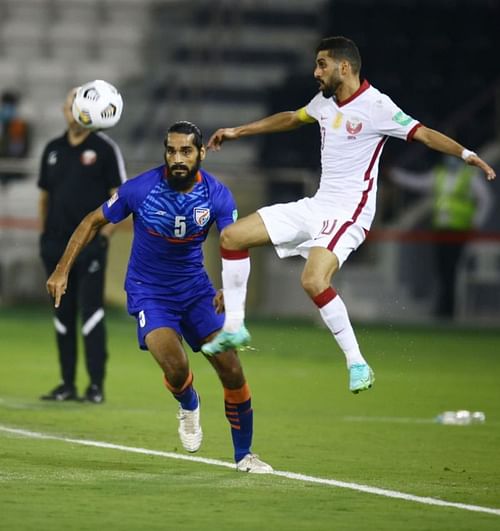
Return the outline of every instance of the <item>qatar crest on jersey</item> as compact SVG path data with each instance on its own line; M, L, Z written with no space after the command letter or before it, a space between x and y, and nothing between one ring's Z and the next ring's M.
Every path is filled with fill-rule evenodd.
M358 134L361 130L363 126L362 122L359 119L351 117L346 122L346 130L347 130L349 134L354 135Z
M205 226L208 222L210 218L210 208L195 207L193 210L194 219L195 223L201 227Z

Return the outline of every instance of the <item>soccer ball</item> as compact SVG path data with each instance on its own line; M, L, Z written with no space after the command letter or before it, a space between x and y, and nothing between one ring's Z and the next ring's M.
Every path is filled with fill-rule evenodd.
M106 129L115 126L119 121L122 113L123 105L122 97L116 88L109 83L103 80L95 80L78 87L72 106L72 114L77 123L86 128L93 129Z

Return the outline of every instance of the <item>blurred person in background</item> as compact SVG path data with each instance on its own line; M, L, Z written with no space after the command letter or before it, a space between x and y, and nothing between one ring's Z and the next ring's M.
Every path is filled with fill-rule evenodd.
M76 267L95 235L110 223L117 223L133 214L134 236L125 282L128 312L136 318L139 348L149 350L163 372L165 385L179 405L177 417L179 421L178 431L183 447L189 452L196 452L201 446L203 434L200 422L200 398L193 385L193 376L182 340L186 341L194 352L199 352L202 345L214 337L221 328L224 321L222 295L216 293L204 267L202 246L214 221L219 231L233 223L237 216L236 205L229 189L200 167L206 153L200 129L193 123L180 121L170 127L164 140L165 163L128 181L106 202L87 216L75 230L62 257L47 282L48 291L55 299L55 308L63 305L67 295L71 268ZM237 471L268 474L273 469L251 452L253 432L253 414L250 391L236 349L228 349L216 357L207 357L223 385L225 413L230 425Z
M69 91L63 106L67 129L63 135L50 141L46 146L42 155L38 185L40 189L39 212L41 230L40 251L47 276L52 272L62 255L72 233L84 217L112 195L126 179L124 161L118 146L105 134L84 128L74 120L71 108L77 88ZM83 399L96 404L104 402L104 384L107 356L104 303L105 274L108 250L108 239L112 231L111 226L97 233L78 260L69 278L66 296L60 306L54 310L54 322L62 382L40 398L44 400L66 401L79 399L76 386L77 350L78 337L77 326L79 315L89 381Z
M455 311L455 288L458 266L471 231L480 230L491 211L493 204L493 199L482 176L476 167L465 165L456 157L447 155L442 158L441 162L429 171L424 173L411 172L402 168L391 168L388 173L392 181L398 185L413 191L431 196L432 200L432 217L429 224L436 234L434 245L435 270L438 282L438 291L435 312L438 317L453 318Z
M364 241L375 216L378 167L384 145L389 137L421 142L430 148L463 159L467 164L479 167L489 180L495 177L494 170L474 153L438 131L430 129L406 114L389 98L360 77L361 61L359 50L353 41L341 36L323 38L317 47L314 74L320 92L304 107L298 110L277 113L252 123L217 130L209 140L208 147L218 150L224 141L253 135L293 130L306 124L317 123L320 129L322 170L319 188L314 197L289 203L267 206L227 227L221 234L221 249L223 260L222 276L226 315L223 331L212 341L202 346L203 352L214 355L225 348L243 346L251 340L244 323L246 291L250 269L249 248L273 243L280 258L301 254L306 260L301 280L303 288L313 301L344 354L349 372L349 388L354 394L369 389L374 381L374 374L361 352L344 303L331 284L332 279L346 260Z
M19 108L20 98L18 94L12 91L4 91L1 96L0 119L0 158L4 159L19 158L23 158L27 156L29 151L30 137L30 128L28 122L19 114ZM4 184L22 175L7 171L0 171L0 183Z

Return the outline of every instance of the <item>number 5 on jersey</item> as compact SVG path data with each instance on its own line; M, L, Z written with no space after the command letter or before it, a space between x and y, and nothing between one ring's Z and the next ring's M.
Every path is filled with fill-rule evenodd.
M186 232L186 216L182 216L178 215L175 218L175 224L174 233L175 237L177 237L181 238L185 236Z

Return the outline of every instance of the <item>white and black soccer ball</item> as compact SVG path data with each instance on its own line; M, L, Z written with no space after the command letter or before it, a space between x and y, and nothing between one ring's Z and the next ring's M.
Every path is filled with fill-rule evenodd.
M121 95L117 89L112 85L104 80L95 80L78 87L72 106L72 114L77 123L86 128L93 129L106 129L114 126L119 122L123 108L123 100Z

